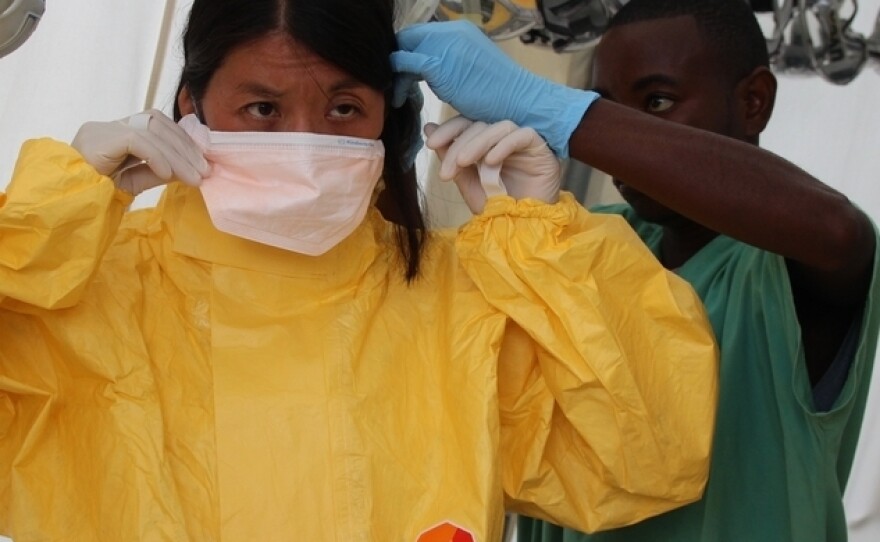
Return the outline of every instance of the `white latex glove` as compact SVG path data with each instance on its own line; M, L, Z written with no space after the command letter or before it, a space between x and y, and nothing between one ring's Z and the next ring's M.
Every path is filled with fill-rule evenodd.
M557 202L559 198L561 175L560 161L542 138L532 128L521 128L509 120L490 124L475 122L459 116L451 119L438 126L432 123L425 125L426 146L436 151L441 161L439 175L442 180L454 180L470 210L475 214L481 213L489 196L505 193L515 199L533 198L552 204ZM497 178L500 172L500 187Z
M172 120L158 110L149 110L120 120L108 122L87 122L79 130L71 144L99 173L112 177L120 189L136 195L150 188L164 184L175 178L187 184L197 186L210 169L201 151L187 134Z

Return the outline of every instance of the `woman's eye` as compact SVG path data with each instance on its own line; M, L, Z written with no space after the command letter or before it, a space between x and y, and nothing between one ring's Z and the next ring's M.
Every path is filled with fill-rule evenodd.
M652 96L648 98L647 105L647 111L651 113L657 113L666 111L674 105L674 101L670 98L662 96Z
M271 116L275 113L275 109L273 105L267 102L260 102L251 104L246 107L247 112L254 116L259 117L267 117Z
M358 107L352 104L341 104L332 108L330 112L330 116L337 119L346 119L350 118L354 116L360 111Z

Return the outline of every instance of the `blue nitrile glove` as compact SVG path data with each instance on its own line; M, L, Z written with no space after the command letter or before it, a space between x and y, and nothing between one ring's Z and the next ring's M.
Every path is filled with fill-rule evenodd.
M465 20L448 22L435 22L418 24L402 29L397 35L400 50L391 54L392 67L398 73L393 104L403 103L411 84L424 79L435 94L467 118L490 123L509 120L520 126L532 128L540 134L560 158L567 158L569 138L589 106L599 97L596 92L574 89L545 79L520 66L502 51L476 26Z

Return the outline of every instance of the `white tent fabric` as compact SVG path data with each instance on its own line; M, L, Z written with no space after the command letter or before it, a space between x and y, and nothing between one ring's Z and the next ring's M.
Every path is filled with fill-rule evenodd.
M46 12L30 39L16 51L0 60L0 177L2 187L9 179L21 142L32 137L50 137L69 142L82 123L91 120L113 120L152 107L170 112L180 62L179 37L191 0L67 0L48 3ZM148 194L137 203L155 199L156 194Z
M191 0L67 0L48 3L47 12L29 41L11 55L0 59L0 190L7 185L20 145L26 139L45 136L70 141L83 121L115 119L152 107L170 112L180 63L179 37ZM875 63L848 85L840 88L813 76L780 75L780 90L775 115L761 145L797 163L848 196L880 223L880 155L875 151L880 133L880 110L875 101L880 92L880 73ZM880 370L875 372L861 441L845 500L852 542L880 541L880 401ZM443 215L443 196L434 193L427 153L421 154L418 164L434 214ZM854 29L869 34L880 5L880 0L862 0ZM439 103L428 94L425 118L434 120L441 115ZM139 197L137 206L153 204L159 193L155 190Z

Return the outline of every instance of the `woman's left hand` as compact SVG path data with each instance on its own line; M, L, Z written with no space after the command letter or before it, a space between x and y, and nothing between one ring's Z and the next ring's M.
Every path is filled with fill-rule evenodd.
M477 122L458 116L438 125L430 123L425 126L426 146L436 151L441 161L439 175L442 180L454 180L471 211L475 214L481 213L489 196L505 192L514 199L533 198L552 204L558 202L561 176L561 166L559 160L541 137L532 128L521 128L509 120L491 124ZM499 173L502 190L498 189L497 180Z

